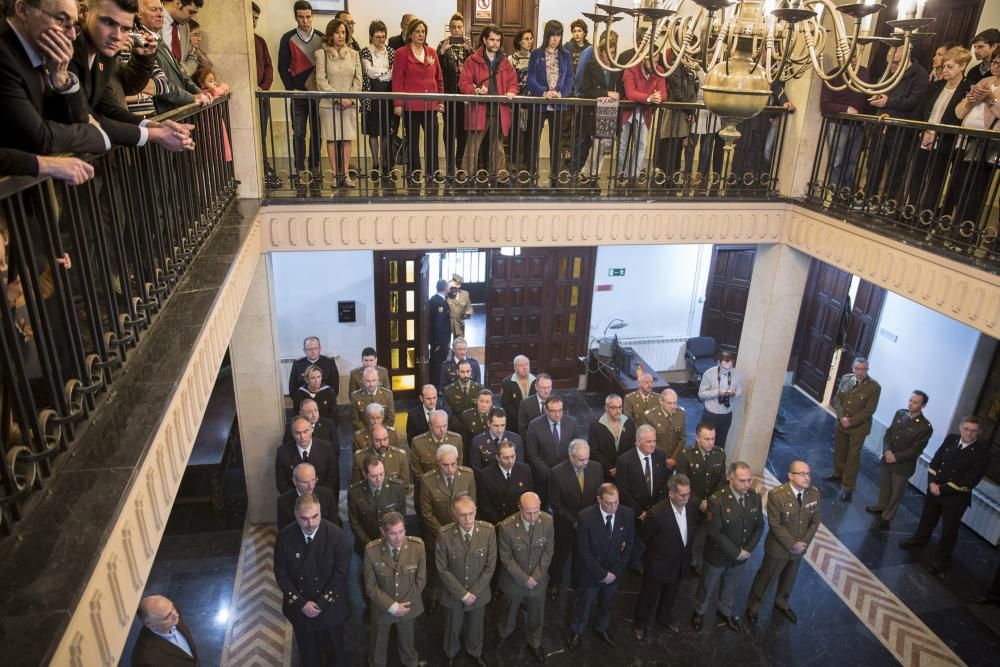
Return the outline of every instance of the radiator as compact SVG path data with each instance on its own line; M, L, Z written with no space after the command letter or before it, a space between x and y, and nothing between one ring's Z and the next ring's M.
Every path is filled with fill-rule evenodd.
M685 364L686 338L652 337L619 337L620 345L630 347L650 365L655 372L665 371L684 370Z

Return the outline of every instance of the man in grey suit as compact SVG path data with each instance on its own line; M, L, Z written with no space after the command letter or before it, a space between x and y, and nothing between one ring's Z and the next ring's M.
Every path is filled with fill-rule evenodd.
M444 637L444 649L447 667L452 667L461 645L463 626L465 630L465 649L476 665L484 667L488 664L482 656L485 609L491 598L491 582L497 559L496 531L491 523L476 520L476 503L470 496L461 496L454 501L452 510L455 521L444 528L437 539L435 552L436 566L444 591L441 602L447 610Z
M522 437L526 437L527 430L531 421L544 413L544 406L545 402L551 394L552 388L552 377L545 373L539 373L534 382L534 392L523 399L518 405L517 422L517 431Z
M556 541L551 570L550 594L553 600L557 599L566 561L576 548L578 515L580 511L596 502L599 488L604 479L604 471L600 464L590 460L590 448L586 441L578 438L570 443L568 460L553 467L549 482L549 495L554 516L555 536Z
M156 54L156 61L167 77L168 91L154 98L157 113L162 113L192 103L207 105L212 101L211 96L203 92L191 79L171 53L169 44L161 40L157 43ZM137 16L142 26L150 32L159 35L164 25L164 11L161 0L140 0Z
M577 428L575 419L563 415L563 402L560 397L552 395L545 401L545 414L533 420L528 426L526 438L526 458L533 471L534 488L544 492L547 487L551 468L568 459L568 445L574 439ZM542 495L543 506L547 506L547 498Z
M504 593L498 627L499 638L497 649L501 648L514 630L522 602L527 601L526 633L527 643L532 654L539 662L546 662L546 657L542 642L542 631L544 620L545 594L549 566L554 553L554 525L552 517L541 510L541 502L539 496L531 491L521 495L519 502L519 511L503 520L497 528L499 557L502 567L499 585L500 590Z

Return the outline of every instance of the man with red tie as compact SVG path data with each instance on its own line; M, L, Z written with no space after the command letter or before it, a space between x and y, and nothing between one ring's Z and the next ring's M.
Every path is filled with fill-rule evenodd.
M178 63L183 63L191 49L190 38L190 20L203 8L204 0L164 0L163 5L165 11L164 22L161 32L162 40Z

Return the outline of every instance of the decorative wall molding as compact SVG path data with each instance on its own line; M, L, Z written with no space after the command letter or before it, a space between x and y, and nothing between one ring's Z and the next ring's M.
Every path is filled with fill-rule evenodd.
M59 665L114 665L118 663L164 529L214 383L208 380L204 368L215 369L220 365L261 254L262 233L259 221L252 227L219 292L215 306L211 311L195 345L191 358L179 381L134 484L122 502L120 515L109 536L94 571L50 664ZM103 604L102 600L111 600L114 604Z

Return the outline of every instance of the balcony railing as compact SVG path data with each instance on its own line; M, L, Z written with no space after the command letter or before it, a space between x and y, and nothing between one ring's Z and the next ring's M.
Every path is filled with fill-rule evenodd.
M992 272L1000 270L1000 246L997 239L998 154L1000 150L1000 132L882 118L865 115L836 114L825 117L806 197L807 205L840 215L849 221Z
M723 142L717 137L718 119L708 113L702 104L669 102L651 106L624 102L612 107L592 99L482 96L378 93L259 92L266 197L273 200L332 198L342 199L447 196L591 195L660 198L683 196L705 198L733 195L754 200L778 197L777 176L787 110L773 106L740 127L744 135L735 148L732 174L725 180L721 176ZM393 109L397 101L404 108L398 116Z
M108 391L127 365L128 358L223 214L235 197L237 184L229 151L229 101L225 97L206 107L186 107L162 116L194 124L195 151L172 153L155 146L119 148L92 160L96 176L80 187L42 178L0 178L0 220L6 252L2 313L0 320L3 359L0 404L0 469L2 524L0 535L7 535L24 515L35 491L43 490L94 414L100 393Z

